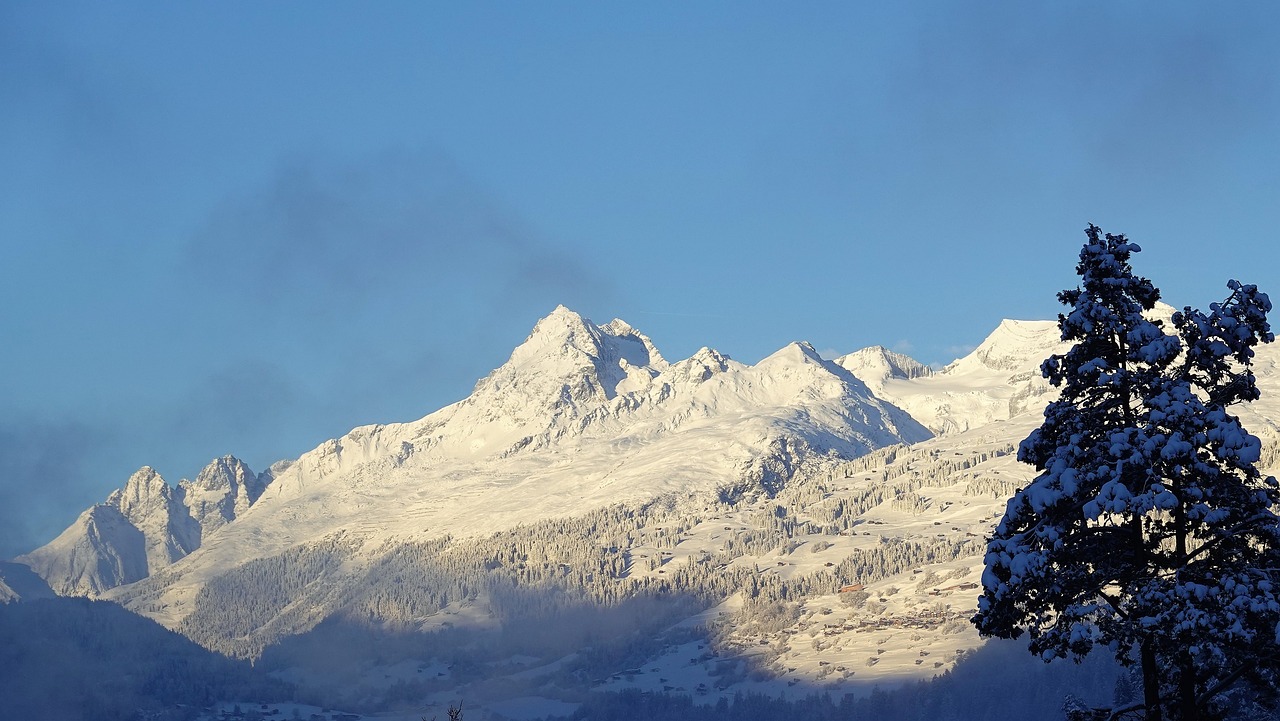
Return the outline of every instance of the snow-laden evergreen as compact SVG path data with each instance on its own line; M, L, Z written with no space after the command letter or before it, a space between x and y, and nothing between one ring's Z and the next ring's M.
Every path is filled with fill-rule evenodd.
M1063 340L1074 346L1044 362L1043 374L1062 394L1045 409L1043 424L1020 445L1018 459L1034 466L1040 474L1011 498L989 544L976 623L983 633L1010 638L1030 630L1032 651L1046 659L1085 655L1098 644L1111 648L1123 662L1136 659L1142 666L1146 718L1200 718L1213 710L1217 695L1242 679L1269 689L1277 652L1276 631L1280 616L1273 557L1280 541L1273 507L1280 498L1275 480L1257 471L1261 445L1227 409L1233 404L1259 398L1251 365L1256 344L1273 340L1266 318L1271 303L1255 287L1230 282L1231 296L1205 313L1188 308L1171 316L1173 334L1148 317L1160 295L1150 280L1134 275L1128 262L1139 246L1091 226L1077 266L1081 286L1058 295L1071 310L1058 320Z

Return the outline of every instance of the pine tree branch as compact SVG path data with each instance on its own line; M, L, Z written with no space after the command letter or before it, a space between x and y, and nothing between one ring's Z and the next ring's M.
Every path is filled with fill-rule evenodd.
M1187 553L1178 568L1185 568L1195 557L1207 552L1234 536L1241 531L1253 526L1264 523L1274 523L1278 520L1275 515L1270 513L1258 513L1206 542L1194 551Z
M1204 707L1214 697L1225 691L1251 669L1258 667L1262 661L1269 661L1273 663L1280 659L1275 653L1256 657L1250 663L1242 664L1234 671L1221 679L1214 685L1206 689L1196 700L1197 706Z
M1134 714L1146 710L1146 706L1145 702L1135 702L1126 706L1122 706L1118 708L1112 709L1108 717L1108 721L1115 721L1121 717L1128 714Z

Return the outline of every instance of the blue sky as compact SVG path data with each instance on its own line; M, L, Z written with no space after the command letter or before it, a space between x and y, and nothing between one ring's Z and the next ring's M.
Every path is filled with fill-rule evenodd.
M38 546L145 463L175 482L217 455L235 453L257 470L363 423L410 420L464 396L559 302L601 322L620 316L651 336L669 358L684 358L705 344L749 363L801 338L830 353L880 343L943 364L977 343L1003 318L1053 318L1089 221L1142 243L1136 265L1176 304L1207 305L1233 276L1280 293L1276 236L1280 223L1280 14L1267 4L967 3L0 3L0 339L0 557Z

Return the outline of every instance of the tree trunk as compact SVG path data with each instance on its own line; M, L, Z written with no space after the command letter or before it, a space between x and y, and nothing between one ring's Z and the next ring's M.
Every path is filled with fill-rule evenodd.
M1160 700L1159 677L1154 649L1149 641L1144 641L1141 646L1140 653L1143 681L1144 702L1146 709L1146 721L1163 721L1163 717Z
M1195 667L1189 654L1185 653L1179 657L1179 680L1178 684L1179 708L1179 721L1200 721L1200 710L1196 701Z

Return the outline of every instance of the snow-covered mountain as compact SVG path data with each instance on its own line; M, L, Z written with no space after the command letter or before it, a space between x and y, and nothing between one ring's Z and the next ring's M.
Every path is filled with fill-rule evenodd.
M184 479L174 488L153 469L145 465L131 476L122 488L112 492L105 501L84 511L75 522L49 543L17 559L39 575L58 595L97 596L110 588L135 582L183 558L201 545L202 540L246 511L261 493L266 480L255 476L240 460L229 455L211 462L193 482Z
M342 531L369 539L416 538L426 535L488 533L535 520L621 502L641 502L670 492L775 493L801 461L812 455L851 458L886 445L922 441L932 434L903 411L875 397L852 373L820 357L808 343L793 343L751 367L706 348L676 364L665 360L650 339L619 319L600 326L561 306L540 321L507 362L479 382L470 397L411 423L359 427L294 460L273 466L269 486L231 456L215 461L194 480L171 487L146 467L104 503L90 508L56 540L21 558L61 593L96 595L115 586L129 584L185 558L168 576L177 579L165 596L170 622L182 617L183 602L204 581L231 566Z
M322 445L283 469L266 495L275 504L310 493L340 476L348 483L387 469L421 469L456 463L505 464L537 456L539 451L553 448L559 453L583 453L602 441L639 451L656 441L713 425L726 416L741 424L734 432L757 426L764 435L779 435L778 426L802 413L817 414L812 423L829 425L833 435L823 449L857 453L889 443L919 440L931 435L906 414L874 397L860 381L823 360L806 344L793 344L750 368L707 348L678 363L668 364L649 339L619 319L599 327L562 306L538 322L530 336L512 354L510 360L480 381L469 397L413 423L366 426ZM609 452L620 460L630 453ZM398 476L411 471L390 471Z

